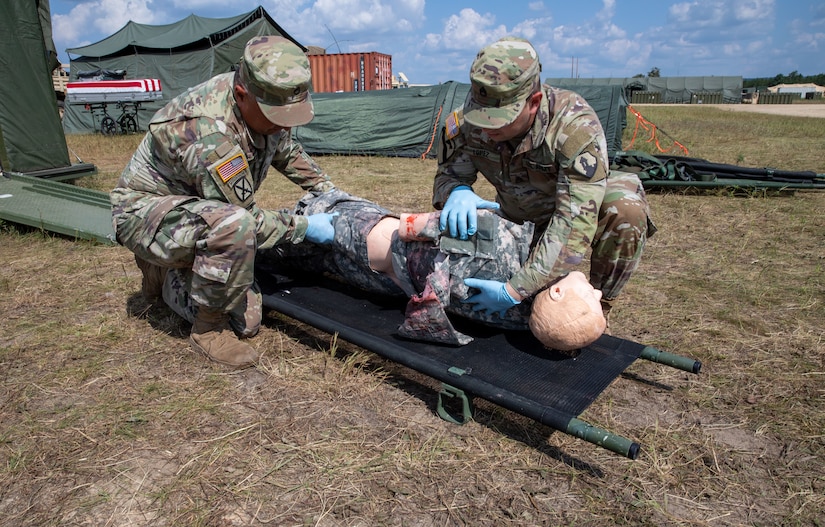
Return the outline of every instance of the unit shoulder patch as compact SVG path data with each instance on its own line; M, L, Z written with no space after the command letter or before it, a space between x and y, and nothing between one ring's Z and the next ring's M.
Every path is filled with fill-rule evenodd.
M594 182L602 180L606 177L606 168L603 163L599 162L598 154L592 144L591 144L574 159L572 165L572 169L577 173Z
M209 174L220 192L228 202L246 208L254 203L254 189L247 159L240 147L236 145L227 154L208 166Z

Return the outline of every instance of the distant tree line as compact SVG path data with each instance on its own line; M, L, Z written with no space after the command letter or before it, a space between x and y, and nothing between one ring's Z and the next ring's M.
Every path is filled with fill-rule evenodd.
M633 78L643 78L645 77L656 78L660 77L660 69L657 67L653 67L648 73L647 75L643 74L640 73L633 76Z
M769 86L774 86L780 84L802 84L813 83L821 86L825 86L825 73L809 76L805 76L796 71L793 71L787 75L781 74L768 78L759 78L743 79L743 88L755 88Z

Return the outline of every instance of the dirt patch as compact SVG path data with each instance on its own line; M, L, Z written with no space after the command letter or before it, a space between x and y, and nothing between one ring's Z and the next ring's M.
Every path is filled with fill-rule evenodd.
M810 191L774 196L758 193L650 192L649 199L659 231L648 241L643 260L610 320L614 335L703 361L701 375L638 360L582 413L582 419L642 444L641 455L633 461L479 400L475 420L461 427L441 420L433 410L440 383L274 313L268 313L261 333L250 342L265 354L258 368L231 373L191 351L187 342L189 326L164 307L148 307L139 295L140 276L130 252L0 224L0 524L25 527L106 525L231 527L236 526L601 526L736 527L746 525L821 526L825 500L825 412L823 408L825 215L825 192ZM801 159L800 150L822 151L822 127L805 119L766 119L774 127L720 132L732 120L713 110L699 120L663 122L664 128L695 139L698 155L721 161L714 148L727 138L752 166L776 166L768 156L779 150L799 167L825 172L821 154ZM434 161L332 156L320 160L341 187L400 211L429 206ZM298 193L286 179L272 175L260 197L263 208L286 206ZM115 137L100 143L125 158L134 148L121 148ZM99 187L110 189L119 172L113 171ZM123 167L123 157L99 164Z

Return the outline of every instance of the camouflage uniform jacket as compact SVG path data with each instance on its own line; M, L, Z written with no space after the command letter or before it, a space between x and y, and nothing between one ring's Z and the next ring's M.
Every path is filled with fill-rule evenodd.
M479 171L495 187L501 215L515 222L531 221L536 225L536 236L530 257L523 268L509 280L510 285L523 296L531 296L552 281L574 269L583 259L593 240L597 228L599 211L605 194L608 165L606 141L602 127L594 110L583 98L574 92L542 85L543 96L532 127L523 139L500 143L491 140L483 130L463 121L461 109L447 118L439 147L439 164L434 182L433 205L438 209L442 209L452 190L459 185L474 185Z
M324 191L334 188L328 177L287 131L267 137L248 129L235 102L233 87L234 72L216 76L178 96L155 114L149 124L149 130L122 174L116 187L111 193L114 226L119 239L149 238L142 241L148 245L159 223L168 211L186 201L205 199L234 204L244 208L256 219L258 248L269 247L285 240L300 242L305 236L307 220L284 212L259 209L255 202L255 194L272 166L304 189ZM134 216L145 218L149 225L127 220Z

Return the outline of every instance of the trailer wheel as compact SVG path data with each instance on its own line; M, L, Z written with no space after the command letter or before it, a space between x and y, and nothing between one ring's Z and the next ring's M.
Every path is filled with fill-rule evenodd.
M108 136L112 136L117 134L117 125L114 120L114 119L109 116L105 116L101 121L100 125L102 134Z
M130 115L124 115L120 120L121 133L126 134L134 134L138 132L137 124L135 118Z

